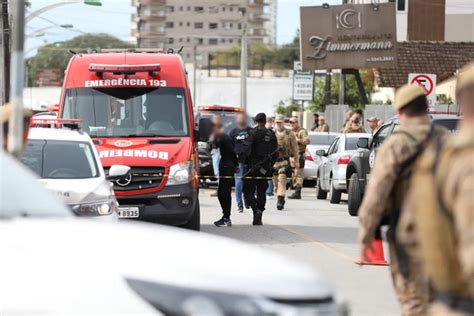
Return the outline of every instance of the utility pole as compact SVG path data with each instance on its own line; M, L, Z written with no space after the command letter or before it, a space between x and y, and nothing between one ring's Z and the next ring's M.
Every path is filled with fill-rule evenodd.
M247 79L248 57L248 39L247 35L248 29L248 23L247 8L241 8L240 11L242 15L243 19L242 26L241 52L241 103L240 107L245 111L247 111Z
M9 80L10 50L10 39L9 6L7 0L0 0L0 106L8 102L9 100L9 86L10 78Z
M23 145L23 103L24 71L24 50L25 28L25 0L16 0L12 12L12 22L13 27L11 63L11 85L10 92L12 108L12 112L9 123L8 146L8 151L12 154L18 157L20 155Z

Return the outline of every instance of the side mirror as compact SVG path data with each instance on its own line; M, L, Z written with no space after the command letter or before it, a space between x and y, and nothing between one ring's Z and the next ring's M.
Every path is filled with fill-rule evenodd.
M326 156L326 151L324 150L317 150L316 153L317 156L321 156L322 157Z
M206 118L203 118L199 120L198 133L197 132L198 139L195 140L198 141L205 142L209 141L209 139L212 133L213 128L213 124L211 120Z
M369 139L367 138L359 138L357 142L357 147L363 149L369 149Z
M107 176L107 180L112 182L126 178L130 173L131 169L129 166L121 165L112 165L109 170L109 172Z

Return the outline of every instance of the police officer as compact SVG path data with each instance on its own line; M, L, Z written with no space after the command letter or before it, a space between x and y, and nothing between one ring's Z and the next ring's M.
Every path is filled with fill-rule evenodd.
M316 129L315 132L330 132L330 128L328 124L327 125L326 120L324 116L319 116L319 125Z
M277 210L284 210L286 191L288 170L290 170L290 165L289 161L292 156L295 162L295 168L299 168L298 147L294 132L285 128L284 122L284 118L282 115L278 115L275 120L276 124L275 133L278 143L279 148L278 159L274 166L274 175L273 179L277 195Z
M400 254L402 249L396 240L395 233L400 213L407 195L408 185L415 160L432 140L445 133L444 129L432 127L431 121L427 113L428 107L425 90L417 85L406 85L397 91L394 107L398 111L400 124L395 132L383 143L378 152L365 195L359 210L360 229L359 234L359 239L364 256L366 249L370 248L376 232L383 221L391 223L387 234L390 254L390 266L394 287L400 303L403 315L421 315L425 314L427 293L420 284L418 269L411 269L407 267L407 263Z
M251 207L253 211L253 225L262 225L262 217L266 204L266 191L268 187L268 179L272 174L272 167L277 158L278 150L277 140L273 131L265 127L266 121L266 115L260 112L254 119L257 125L251 132L247 140L249 150L247 163L249 170L244 176L244 181L243 185L244 197L247 202Z
M299 156L298 154L299 159L298 168L295 167L293 174L294 185L295 187L295 191L290 197L289 195L289 199L301 199L301 191L303 186L304 178L305 154L306 148L310 141L307 130L301 127L297 118L295 117L290 119L292 130L295 134L298 148Z
M417 169L414 173L411 186L412 190L411 194L414 210L414 226L416 230L415 242L419 245L419 253L423 270L431 288L432 295L429 308L429 315L474 315L474 149L474 63L463 68L458 76L456 90L456 98L464 117L460 125L459 132L444 142L438 141L427 149L416 165ZM396 233L404 233L399 229Z
M379 119L376 117L370 117L368 120L367 118L368 126L372 135L374 135L377 130L379 126Z
M364 133L366 132L364 128L361 123L361 118L360 114L356 113L350 118L350 120L346 126L342 131L342 133Z
M5 151L7 149L9 128L9 122L13 109L9 103L5 105L0 107L0 124L3 130L3 147ZM22 109L23 115L23 145L26 146L29 131L30 123L30 119L33 113L28 109Z

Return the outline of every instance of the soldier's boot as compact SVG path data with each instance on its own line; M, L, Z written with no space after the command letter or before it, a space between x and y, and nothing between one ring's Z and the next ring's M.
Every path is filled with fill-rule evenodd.
M301 189L300 187L296 187L294 193L287 198L291 199L301 199Z
M278 196L277 207L277 209L281 211L282 210L284 209L285 201L285 197L283 196Z
M263 212L259 210L255 210L253 216L253 226L259 226L263 225L262 220Z

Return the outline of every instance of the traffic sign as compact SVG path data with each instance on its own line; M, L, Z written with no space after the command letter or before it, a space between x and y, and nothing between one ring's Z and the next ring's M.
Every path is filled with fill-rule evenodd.
M430 110L434 110L435 105L437 100L436 88L436 84L437 76L434 74L427 74L413 73L409 75L408 83L412 84L416 84L422 87L426 92L429 108Z
M311 73L305 73L295 72L293 80L293 100L298 101L312 101L314 93L314 75Z

